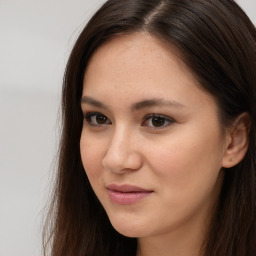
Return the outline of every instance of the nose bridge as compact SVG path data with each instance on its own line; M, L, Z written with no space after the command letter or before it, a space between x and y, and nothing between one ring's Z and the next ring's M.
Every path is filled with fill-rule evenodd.
M126 153L122 150L127 151L129 147L129 141L131 138L131 133L130 133L125 125L120 126L116 127L116 128L113 132L113 134L110 143L109 150L107 151L113 151L113 152L117 151L124 153Z
M137 169L141 166L141 161L136 143L136 134L129 127L124 125L116 126L109 141L109 145L103 160L103 166L108 169L114 172L121 172L125 170L132 169Z

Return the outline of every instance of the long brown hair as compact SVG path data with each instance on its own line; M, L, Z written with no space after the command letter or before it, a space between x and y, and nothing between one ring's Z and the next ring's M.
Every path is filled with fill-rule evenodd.
M63 84L62 111L63 127L59 155L58 172L44 237L44 253L47 254L47 246L51 250L50 255L55 256L75 255L80 256L115 256L136 255L136 238L128 238L117 233L111 225L105 212L92 190L81 161L79 144L83 119L80 105L84 72L90 58L100 45L116 36L141 31L145 31L177 48L182 59L198 80L202 88L212 94L218 104L221 122L224 128L237 116L243 112L249 113L251 120L251 127L249 135L249 149L243 161L231 169L224 170L224 180L217 208L204 243L203 256L256 256L256 32L255 27L239 6L232 0L108 0L91 19L81 33L75 44L67 64Z

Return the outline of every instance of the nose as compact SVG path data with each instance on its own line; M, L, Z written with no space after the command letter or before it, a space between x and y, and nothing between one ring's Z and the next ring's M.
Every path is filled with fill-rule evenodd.
M138 146L138 142L135 135L133 135L127 131L121 129L116 131L110 139L109 146L105 155L102 162L104 168L118 174L121 174L127 171L132 170L136 170L140 169L143 163L142 155L139 151Z

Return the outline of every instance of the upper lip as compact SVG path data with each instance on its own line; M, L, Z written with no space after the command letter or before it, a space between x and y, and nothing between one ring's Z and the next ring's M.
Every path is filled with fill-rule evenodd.
M152 190L149 190L145 189L132 185L127 184L119 185L115 184L111 184L106 187L106 188L110 190L127 193L128 192L152 192Z

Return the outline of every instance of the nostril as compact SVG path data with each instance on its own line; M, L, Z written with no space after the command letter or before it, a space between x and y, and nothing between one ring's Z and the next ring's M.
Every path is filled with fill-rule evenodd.
M105 169L116 173L120 173L124 167L124 163L125 159L121 156L113 152L108 152L105 157L104 157L102 162L103 166Z
M137 152L126 152L126 154L120 152L116 152L113 154L114 152L108 152L102 161L102 164L105 169L111 171L115 173L122 173L129 170L137 170L141 168L143 162L142 159L141 155Z

